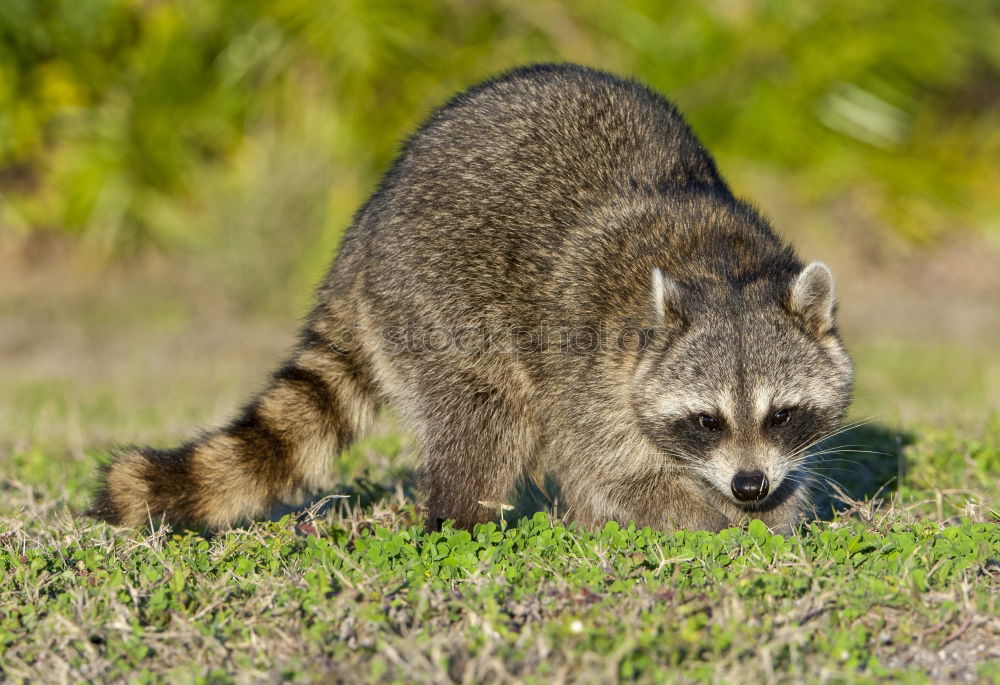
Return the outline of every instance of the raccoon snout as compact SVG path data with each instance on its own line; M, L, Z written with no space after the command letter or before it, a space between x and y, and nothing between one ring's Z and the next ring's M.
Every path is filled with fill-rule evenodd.
M731 489L733 494L738 500L745 501L757 501L762 499L768 494L769 488L769 482L765 474L759 470L752 471L739 471L733 478L731 484Z

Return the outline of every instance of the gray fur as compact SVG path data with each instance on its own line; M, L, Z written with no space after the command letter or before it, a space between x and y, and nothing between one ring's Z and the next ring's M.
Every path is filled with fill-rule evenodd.
M125 487L141 479L142 503L109 485L94 511L135 526L141 503L156 515L203 525L259 515L261 506L294 491L321 469L300 463L321 444L340 450L365 426L361 418L344 418L314 436L278 409L322 399L313 377L331 384L338 414L367 415L379 404L393 404L421 437L424 453L422 492L430 524L452 517L460 527L491 519L521 478L553 477L561 484L561 510L586 526L613 519L664 528L718 529L755 515L782 532L794 526L808 500L799 464L789 455L839 425L851 392L851 365L834 328L832 278L824 265L803 266L751 206L733 197L710 158L669 102L636 82L572 65L544 65L516 70L462 93L437 112L409 141L371 199L359 212L322 287L291 365L255 403L278 410L253 412L227 449L218 453L219 469L185 470L150 450L133 452L134 473L116 478ZM218 483L199 481L198 473L220 473L230 462L269 464L270 453L255 453L276 434L281 453L301 455L278 472L282 482L247 476L241 483L253 505L201 503L186 510L158 492L217 490ZM761 468L770 479L772 494L751 506L737 502L727 488L733 472ZM724 421L724 428L709 437L693 423L699 414L710 412ZM183 488L156 485L157 463L169 463ZM773 429L769 417L786 406L796 407L789 424ZM207 461L214 453L204 437L189 447ZM299 434L312 435L310 450L295 449ZM269 393L298 390L299 395L271 402ZM347 391L335 379L354 378Z

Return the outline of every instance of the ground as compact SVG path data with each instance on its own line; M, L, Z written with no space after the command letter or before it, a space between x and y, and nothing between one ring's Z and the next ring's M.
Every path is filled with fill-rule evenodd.
M181 531L120 531L82 517L99 465L120 442L172 445L197 428L224 419L262 380L292 340L296 321L308 307L304 296L283 307L253 308L184 260L150 258L128 268L81 264L49 245L0 251L0 636L0 679L36 681L461 681L604 682L622 680L691 682L900 681L1000 682L1000 318L994 312L1000 289L997 248L973 235L921 250L888 246L831 212L817 231L777 224L799 244L803 256L828 260L838 277L844 335L858 362L858 391L851 419L859 423L820 468L834 481L817 492L816 520L789 538L771 535L760 523L716 533L663 533L612 524L597 533L577 530L544 513L463 531L424 532L414 511L413 477L418 447L387 413L371 436L336 459L337 487L310 509L208 538ZM792 216L763 186L754 192L775 216Z

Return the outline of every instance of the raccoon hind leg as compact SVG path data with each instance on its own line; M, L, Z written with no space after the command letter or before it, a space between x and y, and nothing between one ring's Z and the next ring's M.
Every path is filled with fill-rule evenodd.
M538 431L526 411L526 403L497 388L470 390L467 397L451 397L444 403L439 399L430 415L424 415L424 459L421 483L429 526L436 528L445 520L453 519L458 528L471 528L475 523L493 521L522 476L530 469L538 451Z

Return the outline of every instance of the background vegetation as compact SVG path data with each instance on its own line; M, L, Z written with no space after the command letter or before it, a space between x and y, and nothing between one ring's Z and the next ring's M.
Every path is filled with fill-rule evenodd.
M0 7L0 187L4 200L0 223L21 232L51 230L71 234L104 257L150 247L177 251L235 239L277 247L294 231L296 255L326 253L393 156L399 140L456 90L518 63L573 59L641 78L674 99L732 175L751 167L779 172L794 192L825 199L849 194L884 226L916 240L967 228L997 231L1000 137L1000 8L989 0L821 0L801 4L782 0L573 2L354 0L170 0L6 0ZM271 188L263 199L244 198L253 210L218 216L219 195ZM280 237L256 233L255 211L285 216ZM309 281L319 266L305 264Z
M484 681L962 681L1000 682L1000 316L1000 5L990 0L708 0L704 2L504 0L1 0L0 5L0 681L272 681L283 680ZM838 277L840 320L859 377L852 418L861 422L817 468L832 480L817 492L817 521L786 540L753 525L720 534L669 534L614 525L593 534L541 516L465 532L425 533L412 509L419 448L387 413L371 436L336 458L335 506L205 539L178 531L117 531L82 518L97 467L116 443L175 444L201 426L224 420L280 358L345 227L411 129L455 91L519 63L567 59L639 77L676 101L737 191L757 201L805 257L828 260Z

